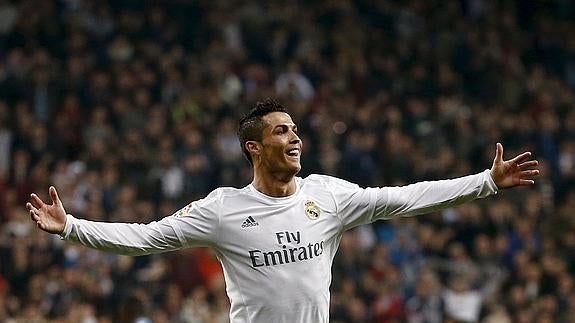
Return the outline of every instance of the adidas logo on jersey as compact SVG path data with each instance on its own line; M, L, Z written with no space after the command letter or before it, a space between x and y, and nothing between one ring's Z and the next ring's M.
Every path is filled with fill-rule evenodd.
M254 227L259 225L259 223L254 220L252 216L250 216L242 223L241 227L244 228L250 227Z

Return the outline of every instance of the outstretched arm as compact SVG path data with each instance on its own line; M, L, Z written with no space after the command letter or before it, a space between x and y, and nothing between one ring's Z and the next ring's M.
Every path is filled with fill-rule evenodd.
M531 158L531 152L525 152L509 160L503 160L503 146L498 142L492 168L480 174L467 176L454 179L418 183L398 188L387 188L387 198L383 204L386 208L383 213L389 216L407 216L431 212L458 205L462 203L493 194L502 189L534 184L533 178L540 173L536 167L539 163Z
M537 167L538 162L531 159L531 152L525 152L509 160L503 160L503 146L498 143L492 168L477 174L451 179L421 182L401 187L389 187L361 189L357 186L349 183L344 185L336 181L332 185L338 184L342 188L333 191L339 204L338 212L343 220L344 229L348 229L357 225L383 219L418 215L437 211L479 198L483 198L496 193L501 189L534 184L533 178L539 174Z
M198 208L194 208L190 205L180 212L180 216L168 216L158 221L146 224L130 223L115 223L97 222L78 219L66 213L54 187L50 187L49 192L52 203L48 204L43 202L36 194L32 194L30 201L26 205L32 219L39 228L47 232L60 235L63 239L79 243L85 246L100 250L121 254L134 255L140 255L163 252L189 246L207 245L212 239L214 229L215 217ZM203 203L209 204L211 200L205 201Z
M531 185L535 183L532 177L539 175L539 170L535 168L538 164L538 160L531 160L531 152L525 152L509 160L505 161L503 159L503 146L499 143L497 143L495 156L490 174L499 189L511 188L516 186Z

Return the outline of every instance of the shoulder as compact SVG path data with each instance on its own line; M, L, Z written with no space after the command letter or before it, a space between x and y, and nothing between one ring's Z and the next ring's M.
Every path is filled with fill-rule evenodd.
M247 187L240 188L228 187L220 187L215 189L211 192L204 198L209 199L218 199L234 197L244 195L248 192Z
M220 213L224 204L226 204L226 200L229 201L229 198L245 194L245 189L241 189L230 187L221 187L216 189L215 189L209 193L204 197L197 200L191 202L178 213L184 213L184 214L195 210L199 212L208 213Z
M347 189L356 189L360 187L356 184L352 183L343 179L328 175L316 174L312 174L301 180L306 185L315 185L320 186L329 190L340 189L344 188Z
M302 186L312 187L314 186L318 187L327 188L329 187L329 183L332 181L333 177L328 175L315 174L311 174L304 178L298 178L298 179Z

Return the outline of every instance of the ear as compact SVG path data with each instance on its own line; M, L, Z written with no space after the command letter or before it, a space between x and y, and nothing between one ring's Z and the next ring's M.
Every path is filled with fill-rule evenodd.
M261 154L260 153L260 146L258 142L254 141L248 141L245 143L245 147L246 149L252 156Z

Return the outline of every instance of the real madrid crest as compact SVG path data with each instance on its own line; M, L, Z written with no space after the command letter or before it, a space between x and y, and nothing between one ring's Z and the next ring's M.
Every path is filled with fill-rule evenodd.
M318 206L316 205L314 201L308 200L304 203L305 209L305 213L309 219L313 220L317 219L320 215L320 210Z

